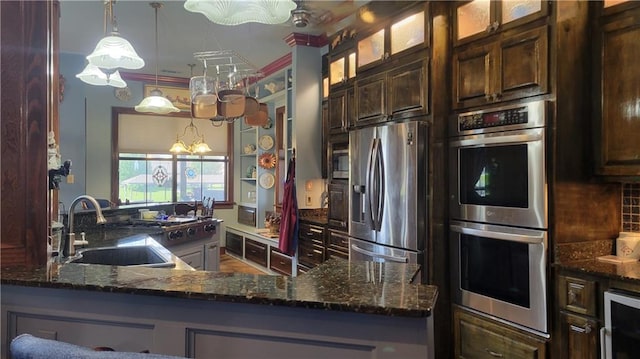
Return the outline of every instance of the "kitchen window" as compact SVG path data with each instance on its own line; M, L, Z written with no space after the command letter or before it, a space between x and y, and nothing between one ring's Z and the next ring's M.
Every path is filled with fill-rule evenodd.
M169 152L171 145L176 139L176 134L182 134L186 125L192 120L188 111L168 115L140 114L129 108L114 108L112 119L112 146L114 153L112 159L111 200L126 203L149 203L202 201L204 197L215 199L216 207L231 208L233 201L233 125L212 126L209 120L193 119L194 123L207 144L212 148L212 152L202 155L193 155L189 154L175 155Z
M168 154L120 153L118 169L118 197L123 203L140 203L179 202L201 201L203 197L210 197L215 198L217 202L228 202L228 179L229 157L221 155L207 156L183 155L175 156Z

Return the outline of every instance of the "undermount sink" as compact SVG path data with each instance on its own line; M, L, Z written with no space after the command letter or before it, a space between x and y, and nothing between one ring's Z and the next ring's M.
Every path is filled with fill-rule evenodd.
M134 266L157 267L175 267L175 263L171 261L171 258L161 253L151 246L124 246L122 247L102 247L79 250L76 255L68 260L68 263L85 264L96 264L118 266Z

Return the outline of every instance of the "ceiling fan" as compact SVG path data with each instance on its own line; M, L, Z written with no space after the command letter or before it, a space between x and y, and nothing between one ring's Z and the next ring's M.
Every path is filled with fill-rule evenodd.
M340 21L353 14L364 1L348 0L331 1L313 0L293 0L296 4L296 8L291 11L291 23L296 29L313 28L318 28L325 30Z

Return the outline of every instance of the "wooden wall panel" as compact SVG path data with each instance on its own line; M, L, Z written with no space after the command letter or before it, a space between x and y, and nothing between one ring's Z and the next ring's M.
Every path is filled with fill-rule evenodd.
M47 146L50 84L49 31L52 2L18 1L1 1L0 5L1 21L1 94L0 111L1 121L1 200L0 225L1 263L3 267L21 265L41 265L47 262L48 207Z

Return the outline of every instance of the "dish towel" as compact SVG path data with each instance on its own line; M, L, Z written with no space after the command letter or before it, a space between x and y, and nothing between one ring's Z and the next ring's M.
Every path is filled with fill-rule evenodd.
M10 346L11 359L184 359L184 357L179 357L153 354L129 352L107 351L97 351L84 347L64 342L40 338L34 336L30 334L21 334L12 340Z
M293 256L296 251L298 240L298 210L295 183L295 158L291 158L288 165L287 177L284 186L282 210L282 216L280 224L279 245L279 250L283 253Z

